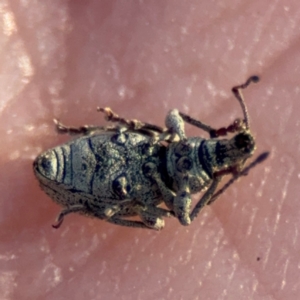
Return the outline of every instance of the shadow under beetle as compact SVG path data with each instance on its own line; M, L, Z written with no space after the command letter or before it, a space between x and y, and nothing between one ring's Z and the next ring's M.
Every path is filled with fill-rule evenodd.
M134 120L127 120L120 117L108 108L97 109L105 114L106 120L117 124L112 126L84 126L77 128L68 127L54 119L58 133L80 134L80 137L40 154L33 163L34 171L42 189L56 202L63 207L53 227L58 228L61 224L65 215L76 212L101 219L111 223L126 226L161 230L164 226L164 217L176 217L182 225L189 225L196 217L203 207L210 204L239 177L247 174L252 167L266 159L268 152L263 153L251 164L243 169L245 163L255 150L255 142L249 127L249 117L241 91L251 83L260 81L257 76L252 76L244 84L231 88L241 107L245 118L235 120L230 126L217 130L175 109L170 111L165 120L166 128ZM184 121L209 133L210 138L195 137L187 138L184 129ZM192 209L191 195L200 191L206 191L198 202ZM232 173L232 178L220 189L216 191L222 177ZM219 139L229 133L235 134L229 139ZM158 206L164 202L167 209ZM136 217L134 221L131 217Z

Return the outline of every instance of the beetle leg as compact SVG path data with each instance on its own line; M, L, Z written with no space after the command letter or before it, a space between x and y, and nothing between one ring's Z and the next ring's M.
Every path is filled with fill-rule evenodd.
M154 206L147 206L147 210L150 214L150 212L155 215L162 217L170 217L174 216L174 213L172 211L162 208Z
M99 108L98 106L97 110L104 113L105 117L107 121L119 123L120 125L124 126L130 130L137 131L143 133L153 134L154 133L161 133L165 130L162 127L148 123L145 123L138 120L132 119L131 120L120 117L109 108L108 107L104 108Z
M191 125L199 128L207 132L210 136L210 138L214 138L222 136L226 136L229 133L233 133L238 132L244 130L244 123L241 119L237 119L231 124L227 127L223 127L218 129L216 129L212 127L181 112L179 114L185 122L186 122Z
M56 219L56 222L51 226L56 229L60 227L63 221L65 216L71 213L80 212L86 212L86 207L85 207L82 205L75 205L68 207L62 210L59 214Z
M169 135L171 135L170 141L174 141L176 140L176 136L178 136L180 140L185 140L186 138L184 126L184 121L180 115L177 109L172 109L167 115L165 121L166 126L168 130L167 133L169 133ZM162 134L166 136L165 139L169 136L165 133Z
M214 128L181 112L179 114L185 122L186 122L205 131L209 133L211 138L217 138L215 137L225 136L229 133L233 133L242 131L249 128L249 121L248 112L244 102L243 96L241 90L246 88L252 83L256 83L260 80L258 76L252 76L243 84L239 85L232 88L232 91L234 95L239 102L241 106L244 116L244 120L237 119L231 124L227 127L223 127L218 129L214 129Z
M162 195L164 202L168 208L172 211L173 211L174 205L173 203L176 196L176 194L170 189L169 189L161 179L158 173L155 174L154 173L152 178L156 181L156 182Z
M149 176L153 178L158 186L165 204L175 215L178 219L182 225L190 225L190 215L189 217L191 203L190 190L189 192L188 180L187 176L184 176L181 185L180 190L177 194L166 186L162 180L159 174L152 163L147 163L145 169L147 171L146 176Z
M155 174L154 177L158 186L163 195L164 200L166 204L174 213L174 214L182 225L189 225L191 222L190 217L191 203L192 203L189 185L188 180L188 176L183 176L181 181L179 190L176 194L167 187L160 178L159 174Z
M209 188L204 194L198 202L194 208L190 216L191 221L193 221L197 216L201 209L208 204L209 204L210 200L213 196L216 189L222 177L222 176L215 178Z
M165 223L161 216L154 214L148 211L142 207L136 211L140 217L143 223L148 227L156 230L160 230L164 228Z
M174 142L179 141L179 136L177 134L173 133L171 134L169 130L165 130L164 132L153 137L150 142L151 145L155 144L155 143L164 141L165 142L170 143Z
M146 226L143 222L130 220L126 220L115 216L113 217L106 220L106 221L110 223L118 225L127 227L131 227L147 229L154 229L156 228Z
M208 125L187 115L181 112L179 112L179 114L183 120L187 123L191 125L199 128L209 133L212 131L216 130L215 129Z
M100 126L86 125L78 127L73 127L67 126L62 123L56 119L53 120L55 124L56 130L59 134L79 135L88 135L95 132L104 131L102 132L111 131L117 131L120 129L119 128L115 126L111 127L107 126Z
M269 152L263 152L250 164L238 173L237 174L233 174L233 177L221 188L213 195L207 204L207 205L211 205L214 201L216 201L219 196L226 190L237 180L242 176L247 176L249 171L253 168L258 164L262 163L269 155Z
M110 218L120 211L121 211L121 207L118 205L107 205L104 210L104 214L106 218Z
M173 215L170 211L165 209L154 206L148 206L144 205L141 203L142 204L137 204L134 209L134 210L140 217L144 224L151 228L157 230L162 230L165 224L162 218L163 217L169 217Z
M121 219L125 217L132 216L139 216L144 224L149 228L157 230L161 230L164 226L164 221L161 216L165 216L170 215L167 210L162 209L155 207L149 207L138 201L134 204L131 202L122 206L112 206L105 210L105 213L108 218L105 220L116 219ZM128 207L129 211L126 210ZM111 210L113 213L111 214Z
M127 203L123 203L119 205L108 205L104 210L105 217L103 218L102 214L98 217L107 221L112 222L117 220L123 224L121 225L127 226L126 223L128 223L130 227L137 225L136 227L141 227L139 221L134 221L135 223L131 220L122 219L125 217L139 216L143 224L152 229L159 230L163 229L164 225L164 220L161 218L166 216L169 217L173 214L168 210L154 206L148 206L139 201L135 201L133 202L131 201ZM130 221L129 223L126 221Z
M155 164L151 162L147 163L143 166L143 174L147 177L149 177L153 179L156 183L162 195L163 200L167 207L173 211L173 204L174 198L176 195L173 191L168 188L162 180L159 173L158 172Z
M190 190L188 180L188 176L183 176L181 180L180 181L180 186L179 190L176 195L173 205L175 214L178 219L182 225L189 225L191 222L190 218L191 202L192 204Z
M174 212L174 214L182 225L189 225L191 222L190 216L191 202L191 197L189 188L188 184L186 180L184 180L182 185L178 193L174 193L171 189L169 189L161 179L158 173L154 173L153 176L159 188L165 203L170 210Z

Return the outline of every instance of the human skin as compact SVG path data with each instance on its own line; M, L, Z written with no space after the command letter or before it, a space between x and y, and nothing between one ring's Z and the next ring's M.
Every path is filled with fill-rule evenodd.
M169 0L161 1L115 1L111 0L71 1L9 1L1 0L1 26L0 129L1 133L0 162L0 220L2 229L0 235L0 294L3 299L255 299L300 299L299 276L300 255L299 250L300 209L299 204L299 85L300 77L299 32L299 5L297 1L196 1ZM250 85L244 93L249 112L252 132L256 139L257 149L254 157L265 150L270 151L270 157L233 185L211 206L206 207L189 227L183 227L175 218L165 219L166 227L160 232L114 226L103 221L74 214L67 216L60 229L55 230L51 226L60 210L59 206L40 190L32 171L32 161L42 151L66 141L69 137L57 135L52 120L58 118L67 125L104 124L103 116L95 111L97 106L110 107L121 116L163 125L165 116L170 109L176 108L217 128L229 125L235 118L242 117L241 108L229 89L255 74L261 77L260 83ZM187 126L188 136L207 136L203 131Z

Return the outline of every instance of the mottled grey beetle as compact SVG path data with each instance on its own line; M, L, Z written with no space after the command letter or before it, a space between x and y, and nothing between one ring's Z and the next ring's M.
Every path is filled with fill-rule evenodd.
M174 109L169 112L166 118L166 128L134 120L127 120L119 117L108 108L98 109L104 113L108 121L115 122L117 126L85 126L77 128L68 127L54 119L58 133L78 134L82 136L62 145L46 151L37 157L33 163L34 171L42 189L55 201L63 207L53 227L58 228L61 224L65 215L75 212L102 219L114 224L159 230L165 226L163 217L175 216L182 225L189 225L203 207L211 203L240 176L246 175L251 168L265 159L269 153L263 153L251 164L242 170L245 162L255 151L255 141L250 131L248 113L240 90L259 80L258 76L252 76L243 84L232 89L241 106L244 116L243 120L238 119L228 127L216 130ZM185 138L184 121L209 133L210 139L199 137ZM192 210L191 195L200 191L206 191ZM229 174L234 175L223 188L216 192L217 187L223 176ZM229 133L235 133L231 139L217 139ZM163 202L168 209L159 207Z

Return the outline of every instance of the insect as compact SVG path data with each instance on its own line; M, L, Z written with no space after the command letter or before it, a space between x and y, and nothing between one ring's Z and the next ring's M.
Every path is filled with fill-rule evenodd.
M56 202L63 207L53 227L58 229L66 215L75 212L98 218L117 225L161 230L164 226L164 217L176 217L182 225L189 225L196 217L203 207L210 204L239 177L247 175L249 170L267 158L268 152L263 153L251 164L243 169L245 163L255 150L255 142L250 130L248 112L241 91L251 83L260 81L257 76L252 76L243 84L232 88L233 93L239 102L243 112L243 119L237 119L228 127L215 129L175 109L170 111L165 120L166 128L143 122L121 118L109 108L98 108L113 125L109 126L96 126L68 127L54 119L58 133L79 134L76 139L44 152L37 157L33 164L34 171L42 189ZM186 137L184 128L185 122L202 129L211 136L207 139L200 137ZM191 195L204 190L203 195L192 209ZM232 177L222 188L216 191L221 179L230 173ZM230 139L220 138L229 134L233 135Z

